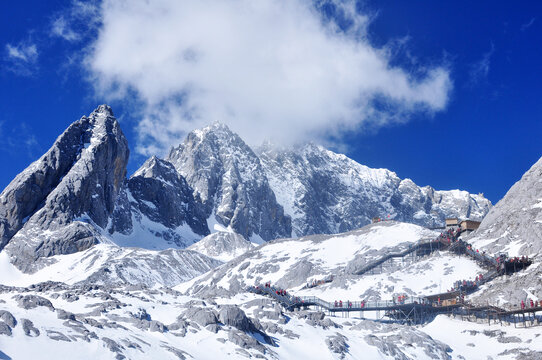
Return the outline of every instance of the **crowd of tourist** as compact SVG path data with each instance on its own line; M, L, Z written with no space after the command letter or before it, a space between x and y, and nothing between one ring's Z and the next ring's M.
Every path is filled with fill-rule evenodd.
M529 304L531 309L532 308L537 308L540 306L542 306L542 300L539 304L538 300L534 301L532 300L534 299L530 299ZM520 305L522 310L526 309L527 307L527 305L524 300L522 300Z

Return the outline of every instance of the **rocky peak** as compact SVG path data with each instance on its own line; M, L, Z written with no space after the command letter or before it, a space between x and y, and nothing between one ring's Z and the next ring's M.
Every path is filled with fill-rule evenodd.
M284 217L282 206L277 204L275 197L269 186L266 175L258 157L246 143L226 126L218 122L204 128L192 131L181 145L171 151L167 159L187 181L194 191L194 197L202 201L211 222L217 222L226 227L230 226L248 239L255 234L266 240L290 235L290 226L289 219Z
M194 250L212 258L227 262L235 258L254 248L255 244L251 243L238 234L233 232L225 231L219 231L207 236L198 242L187 248L189 250Z
M16 240L11 249L13 254L18 255L26 254L29 258L74 252L88 247L98 241L95 235L97 231L93 224L104 229L114 208L117 196L121 190L126 174L126 169L129 153L127 142L109 106L103 104L93 112L70 125L45 154L16 177L0 195L0 235L3 245ZM71 230L62 229L68 225Z
M146 161L132 176L128 182L128 187L133 200L132 207L136 209L139 214L145 216L153 222L161 224L167 228L164 233L155 233L154 235L168 240L174 247L184 247L188 245L174 230L185 223L189 225L193 232L203 236L209 234L205 215L201 209L202 205L194 199L192 189L171 163L153 156Z
M166 180L170 180L179 176L174 166L170 162L161 159L155 156L151 156L131 177L137 177L139 176L147 178L162 178Z
M90 117L96 117L99 115L101 115L106 118L114 118L114 115L112 109L109 105L103 104L101 105L100 105L91 113Z

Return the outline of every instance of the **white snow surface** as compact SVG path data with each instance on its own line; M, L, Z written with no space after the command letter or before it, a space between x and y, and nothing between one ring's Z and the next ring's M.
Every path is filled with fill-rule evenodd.
M485 323L473 323L459 320L442 315L438 315L436 319L419 329L435 339L443 342L449 345L453 351L450 352L451 359L517 359L519 354L524 354L524 359L542 359L542 343L539 339L542 334L542 328L538 326L525 328L515 328L513 325L509 326L501 326L497 325L489 326ZM512 344L517 344L517 351L511 351ZM536 351L538 354L532 353Z
M202 239L202 236L194 232L186 222L173 230L160 223L151 220L143 214L137 212L137 216L132 212L132 222L133 226L132 230L129 234L125 234L118 232L111 234L105 234L105 236L110 237L113 243L123 247L136 247L153 250L163 250L173 248L181 249L191 245ZM169 232L178 235L182 242L167 241L161 236L156 235ZM154 206L151 202L150 205Z
M191 279L222 263L199 253L188 250L169 250L161 252L136 248L123 248L110 244L100 243L85 251L67 255L59 255L48 258L43 268L33 274L23 273L10 263L9 255L5 252L0 252L0 285L17 286L28 286L42 282L51 281L63 282L70 285L85 281L96 275L94 283L121 282L131 284L143 284L147 286L162 285L172 286ZM106 277L97 275L106 268L113 274Z
M403 353L410 359L429 358L429 350L433 350L432 358L445 359L443 346L418 330L398 325L380 325L368 321L334 318L331 327L311 326L301 318L279 316L286 324L268 318L265 322L280 327L282 332L273 334L275 346L267 344L260 351L253 349L243 349L226 340L233 334L239 334L238 330L230 326L221 326L217 334L189 320L186 332L175 330L163 332L142 328L138 325L157 321L166 325L175 323L177 317L184 319L183 313L190 305L191 299L164 289L126 292L122 289L112 289L108 295L99 289L80 296L78 300L69 302L55 295L53 291L40 292L39 295L52 302L54 309L42 307L26 310L19 308L12 292L1 294L0 299L18 321L11 336L0 335L0 353L4 358L21 359L56 359L60 358L79 359L114 358L119 353L129 359L178 359L174 352L183 353L186 358L215 360L224 358L238 359L257 356L272 359L337 359L338 355L329 349L325 339L334 336L344 336L348 342L348 349L343 359L394 359L385 347L380 348L377 343L393 338L395 353ZM265 299L249 294L234 299L249 316L259 309L249 302L260 299L266 304ZM118 308L111 308L101 313L91 311L100 307L103 295L116 299L122 306ZM25 335L21 323L24 318L30 319L41 334L33 337ZM64 321L58 318L60 309L76 314L78 319L87 319L87 324L77 320ZM151 320L136 320L135 315L143 311ZM211 310L230 302L221 300L216 306L205 306ZM83 341L81 331L93 334ZM259 334L253 333L247 338L262 339ZM405 332L411 334L411 343L403 336ZM116 349L111 349L106 341L116 343ZM275 311L268 303L265 307L268 311ZM51 340L59 335L63 340Z

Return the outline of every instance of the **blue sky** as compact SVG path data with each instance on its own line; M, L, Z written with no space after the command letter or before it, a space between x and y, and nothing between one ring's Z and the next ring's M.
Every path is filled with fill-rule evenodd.
M42 154L69 124L102 103L111 104L131 145L130 174L151 154L160 153L183 138L186 131L219 119L255 143L268 136L279 142L318 141L341 151L364 165L392 169L401 177L440 189L464 189L475 193L482 192L495 203L542 154L542 66L542 6L541 2L439 1L372 1L354 2L316 1L312 8L296 1L263 1L252 4L243 0L198 2L159 0L152 9L143 1L105 2L55 1L22 1L11 3L0 16L0 189L4 187L22 170Z

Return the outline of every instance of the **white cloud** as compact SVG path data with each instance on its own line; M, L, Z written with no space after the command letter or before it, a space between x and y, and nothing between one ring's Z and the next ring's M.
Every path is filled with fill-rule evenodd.
M483 54L482 59L478 61L471 65L469 76L469 85L473 86L479 83L484 80L486 80L489 74L491 62L491 58L495 50L492 42L491 47L489 51Z
M6 128L6 121L2 120L0 123L0 150L9 153L19 153L24 150L30 159L34 159L42 150L31 127L24 122L18 123Z
M5 49L6 56L5 57L7 64L6 68L16 74L23 76L28 76L35 72L38 58L38 52L37 47L35 44L28 41L23 41L17 44L6 44Z
M68 22L65 17L59 17L53 21L51 28L51 33L53 36L60 37L68 41L76 41L80 39L79 34L74 31L70 26Z
M7 54L10 59L16 61L21 61L27 63L32 63L36 62L38 57L37 45L33 44L20 43L15 45L9 44L6 45Z
M445 108L452 85L448 70L442 67L426 67L422 76L412 74L398 67L390 66L390 49L373 47L367 37L368 17L356 13L353 2L342 2L341 9L353 24L345 33L332 21L324 21L317 10L308 2L300 0L205 0L197 1L175 0L104 0L101 7L100 28L85 63L98 93L112 99L138 99L143 110L138 128L140 140L137 150L143 153L160 153L180 140L186 132L216 120L226 123L250 143L258 143L266 138L287 143L337 136L344 132L366 126L378 126L395 121L405 121L412 112L421 111L430 114Z
M71 6L56 14L55 15L50 25L50 35L53 37L58 37L70 42L76 42L81 40L90 34L99 24L99 4L97 0L90 0L86 1L76 0L71 0Z
M525 31L526 30L533 25L536 20L536 18L534 17L532 18L531 18L528 22L521 25L521 31Z

